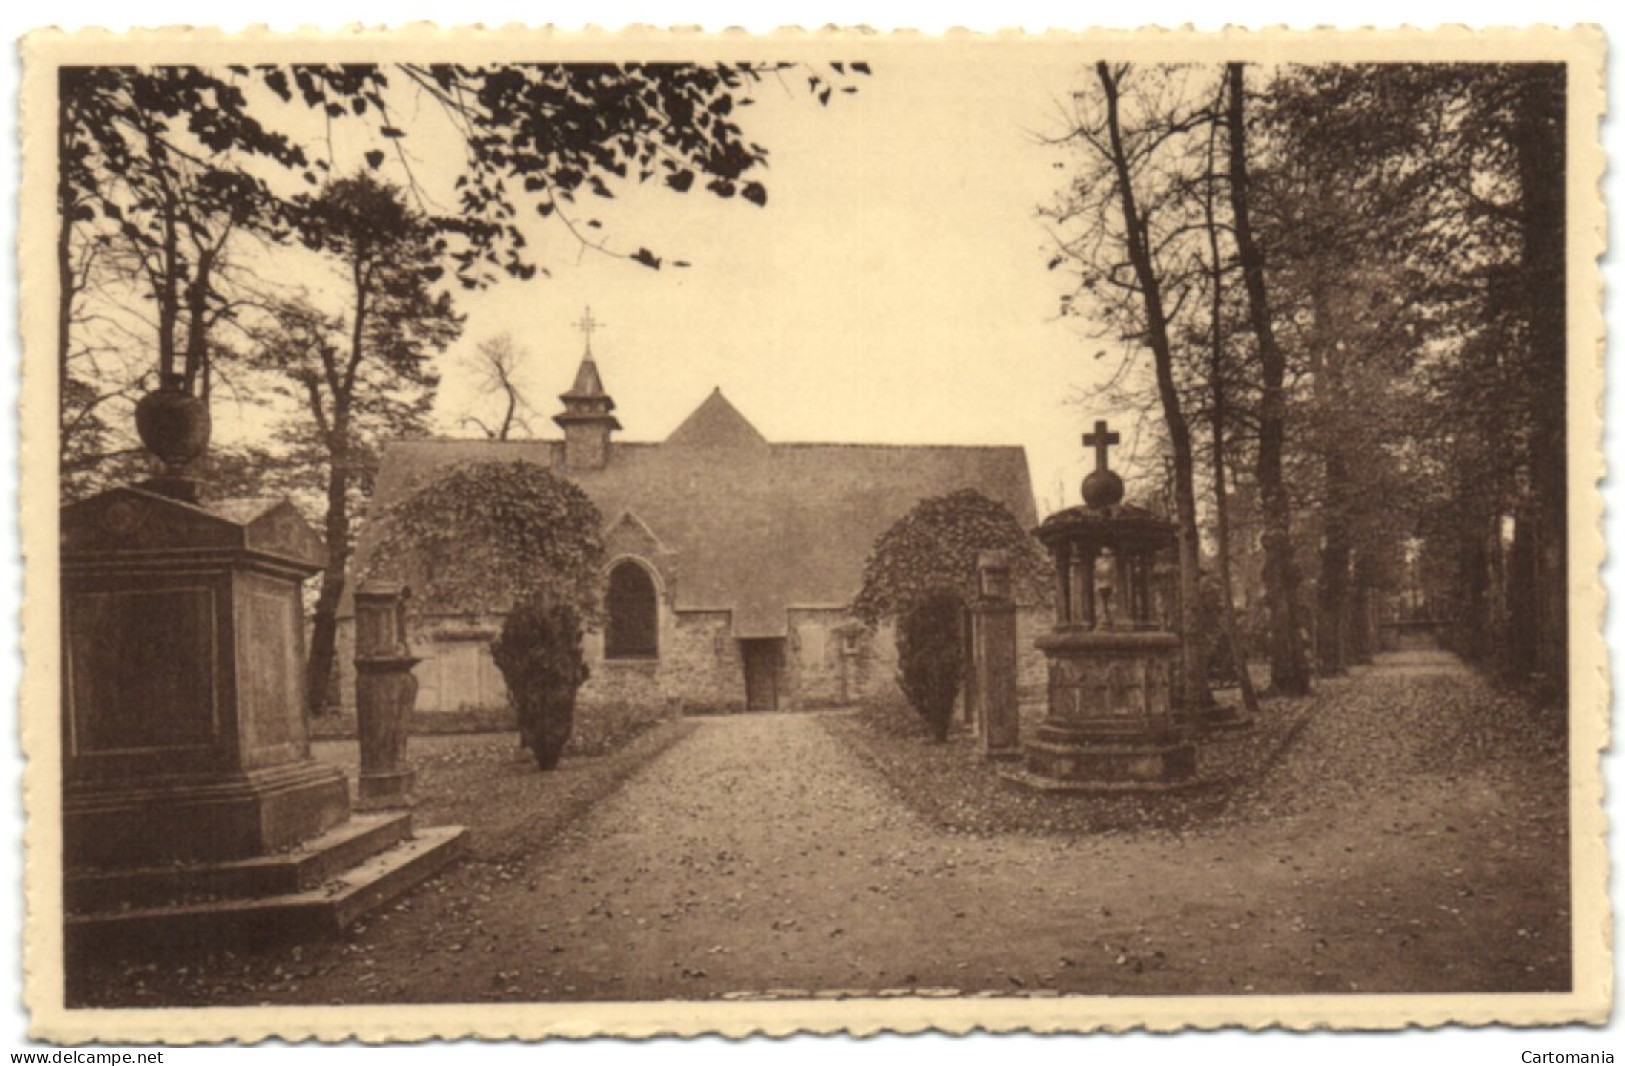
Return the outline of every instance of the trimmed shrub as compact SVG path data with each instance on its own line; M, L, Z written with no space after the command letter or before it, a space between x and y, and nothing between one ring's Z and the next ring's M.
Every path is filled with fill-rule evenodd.
M964 606L958 594L950 589L938 589L921 596L899 620L897 628L897 646L899 661L899 682L910 704L925 721L934 740L941 743L947 739L955 702L964 672L963 626Z
M576 693L589 674L581 649L582 626L577 611L569 605L531 602L515 607L505 618L502 630L491 646L494 662L503 675L523 742L531 751L540 769L545 771L555 769L573 730Z

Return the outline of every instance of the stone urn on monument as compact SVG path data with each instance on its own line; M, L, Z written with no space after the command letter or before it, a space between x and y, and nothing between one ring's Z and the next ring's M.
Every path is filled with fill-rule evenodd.
M1120 438L1101 420L1083 442L1095 450L1096 466L1082 484L1083 505L1061 510L1044 521L1035 533L1054 559L1057 579L1055 627L1035 642L1048 660L1048 712L1025 748L1025 770L1017 779L1038 788L1080 791L1155 790L1176 787L1195 778L1196 754L1188 723L1171 709L1171 687L1181 648L1179 637L1163 627L1154 610L1153 582L1157 564L1175 545L1174 526L1150 511L1123 502L1124 482L1108 465L1106 450Z

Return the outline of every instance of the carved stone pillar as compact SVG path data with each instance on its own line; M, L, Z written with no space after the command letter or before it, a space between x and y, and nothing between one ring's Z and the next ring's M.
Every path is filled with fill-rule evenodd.
M384 582L368 582L355 593L356 643L356 701L361 760L358 805L362 811L412 807L414 774L407 761L410 719L418 688L412 669L421 659L410 654L406 631L405 606L411 592L403 586Z
M1017 684L1017 653L1016 608L1011 591L1011 562L1009 553L1001 551L983 551L978 556L979 595L972 608L975 638L973 645L973 683L976 690L975 703L981 715L979 731L984 755L990 758L1007 758L1020 756Z

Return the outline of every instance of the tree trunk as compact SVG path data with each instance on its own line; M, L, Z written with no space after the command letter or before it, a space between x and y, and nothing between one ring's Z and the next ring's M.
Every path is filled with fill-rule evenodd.
M338 610L346 583L349 531L347 509L348 462L347 417L335 410L331 434L325 529L328 556L314 613L307 679L307 704L312 715L326 714L328 709L328 695L335 669Z
M1345 424L1338 427L1338 416L1350 409L1343 379L1343 369L1335 342L1344 324L1338 320L1328 288L1338 280L1321 275L1311 286L1310 297L1313 319L1308 346L1317 429L1313 431L1321 458L1323 485L1319 513L1321 536L1313 627L1316 668L1323 677L1345 674L1347 665L1347 604L1352 552L1348 450L1354 446Z
M1209 385L1212 395L1210 417L1218 572L1220 585L1220 616L1221 626L1238 684L1245 715L1250 718L1258 714L1258 702L1235 617L1225 446L1228 392L1224 376L1223 297L1222 283L1223 265L1220 249L1214 199L1214 184L1217 179L1214 141L1217 131L1216 125L1210 135L1204 208L1211 266L1211 281Z
M512 385L505 385L505 390L507 397L507 404L505 414L499 430L496 436L497 440L504 442L508 440L516 409L518 397L516 392Z
M1348 663L1348 630L1347 603L1352 550L1347 502L1348 463L1333 444L1324 464L1325 500L1322 510L1323 538L1317 587L1317 658L1320 673L1325 677L1345 674Z
M1265 284L1263 256L1250 227L1243 64L1231 63L1227 65L1231 195L1235 238L1248 299L1250 321L1257 339L1261 369L1261 392L1256 478L1260 493L1265 589L1270 614L1271 690L1282 695L1306 695L1310 689L1310 677L1299 620L1298 593L1299 577L1293 557L1290 504L1283 476L1283 456L1285 440L1285 360L1274 336Z
M187 391L197 396L200 392L198 385L205 376L209 357L208 346L208 303L216 253L209 249L203 249L199 254L192 277L186 287L184 297L187 320L183 367Z
M1180 611L1182 650L1182 683L1177 693L1185 712L1195 716L1206 715L1214 703L1206 671L1208 643L1200 618L1200 538L1196 523L1193 473L1187 460L1183 476L1179 473L1180 465L1176 458L1176 490L1179 515Z
M1123 145L1118 103L1119 84L1108 64L1102 61L1095 67L1106 97L1108 129L1127 246L1146 312L1147 337L1154 359L1158 391L1173 454L1180 571L1180 632L1183 648L1181 701L1187 712L1203 711L1213 703L1206 677L1205 639L1201 629L1199 587L1200 543L1196 520L1191 435L1173 376L1172 347L1159 277L1154 265L1144 217L1137 204L1127 155Z
M177 343L176 333L180 313L179 276L185 269L179 245L178 224L179 203L166 178L160 170L159 177L162 193L162 212L163 250L159 265L163 276L154 279L155 298L157 305L157 331L160 376L176 373ZM149 150L154 150L156 142L149 131Z
M1504 646L1500 648L1498 657L1514 674L1526 676L1535 670L1538 659L1537 647L1540 639L1537 594L1538 549L1533 507L1525 507L1514 518L1514 531L1507 576L1507 621Z
M57 243L57 265L59 281L58 320L58 351L59 473L67 471L71 444L75 435L73 430L77 417L71 418L67 402L70 379L70 364L72 313L75 297L74 273L72 262L72 214L76 207L66 182L62 181L59 201L61 220Z
M349 425L357 370L364 354L370 273L364 257L358 256L351 265L354 306L350 345L343 374L332 361L324 367L331 396L331 418L327 430L328 461L327 504L325 524L328 558L314 615L309 663L309 705L312 714L325 713L335 660L338 608L346 584L349 549L348 501L350 436ZM313 395L317 418L320 424L319 398Z
M1350 664L1370 662L1375 647L1375 638L1372 628L1370 586L1357 580L1349 598L1348 659Z
M1217 542L1217 562L1221 592L1221 624L1237 677L1245 713L1249 716L1258 714L1258 701L1249 670L1246 650L1241 640L1235 618L1230 529L1223 444L1223 402L1217 398L1223 391L1221 386L1215 398L1213 421L1213 471L1215 495L1215 518Z
M1526 67L1515 123L1515 144L1522 203L1522 316L1528 324L1529 365L1526 378L1531 412L1529 453L1533 527L1533 670L1560 687L1567 685L1567 601L1566 326L1565 69L1557 64Z

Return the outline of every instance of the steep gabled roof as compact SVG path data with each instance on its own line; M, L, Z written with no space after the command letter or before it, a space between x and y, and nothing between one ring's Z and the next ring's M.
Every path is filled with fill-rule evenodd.
M717 387L666 439L665 444L676 447L721 448L753 448L767 446L768 442L760 433L723 395Z
M731 610L736 637L784 636L789 607L845 607L860 589L863 565L876 538L921 499L972 487L1007 507L1024 528L1036 526L1037 518L1025 454L1020 447L769 443L723 396L715 391L663 444L616 442L604 469L572 472L570 476L590 495L608 523L631 511L674 556L673 603L678 610ZM559 470L563 446L551 441L437 440L395 441L384 453L372 507L386 506L433 476L436 469L469 459L528 460ZM364 561L372 539L363 528L357 562Z

